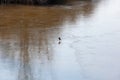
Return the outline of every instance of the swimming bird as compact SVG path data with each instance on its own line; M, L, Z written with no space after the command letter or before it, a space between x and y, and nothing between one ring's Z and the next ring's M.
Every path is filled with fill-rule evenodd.
M60 39L62 38L58 37L59 40L62 40Z

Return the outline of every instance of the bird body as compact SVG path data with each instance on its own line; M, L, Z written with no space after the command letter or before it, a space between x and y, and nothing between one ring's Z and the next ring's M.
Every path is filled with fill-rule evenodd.
M58 39L61 40L60 36Z

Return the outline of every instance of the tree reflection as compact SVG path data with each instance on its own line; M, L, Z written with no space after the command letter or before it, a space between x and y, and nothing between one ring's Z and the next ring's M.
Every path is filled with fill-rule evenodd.
M19 80L33 80L33 78L31 70L31 62L30 55L28 49L29 51L29 34L26 28L23 29L23 27L20 31L20 64L18 65L20 65L19 69L20 67L18 77Z

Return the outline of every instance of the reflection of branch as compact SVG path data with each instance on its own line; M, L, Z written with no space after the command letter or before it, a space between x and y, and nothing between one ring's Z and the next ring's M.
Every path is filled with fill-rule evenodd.
M20 42L20 46L21 50L19 51L21 51L20 56L20 65L19 76L19 80L33 80L33 78L32 75L33 77L31 70L30 57L28 50L29 46L28 48L29 44L28 41L29 43L29 34L28 36L29 32L28 34L26 29L22 30L24 29L21 30L20 39L21 39Z

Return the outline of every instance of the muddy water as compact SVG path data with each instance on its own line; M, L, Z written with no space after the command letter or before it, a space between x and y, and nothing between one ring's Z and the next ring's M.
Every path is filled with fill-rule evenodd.
M120 24L120 0L102 0L97 1L72 1L64 5L44 6L34 6L12 5L1 5L0 8L0 80L120 80L120 66L119 62L120 52Z

